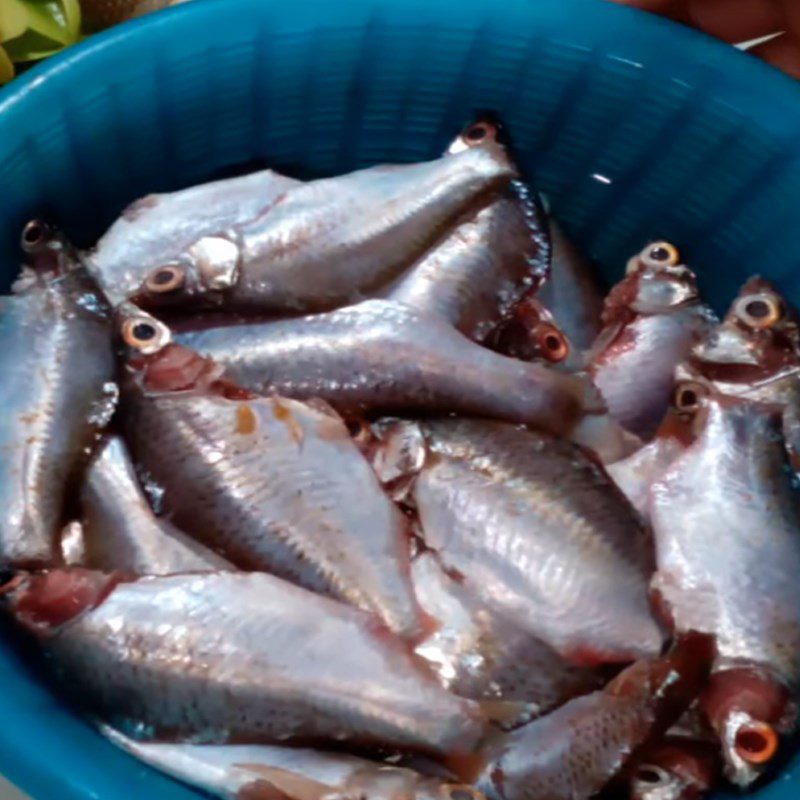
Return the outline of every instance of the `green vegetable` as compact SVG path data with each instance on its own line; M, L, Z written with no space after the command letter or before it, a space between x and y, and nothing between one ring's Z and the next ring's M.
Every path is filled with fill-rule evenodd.
M0 0L0 84L9 81L14 75L13 63L35 61L50 55L76 42L80 37L81 14L78 0Z

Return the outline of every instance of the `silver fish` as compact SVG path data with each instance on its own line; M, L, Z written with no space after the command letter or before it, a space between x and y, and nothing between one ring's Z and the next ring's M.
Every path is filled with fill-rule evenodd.
M607 466L609 475L644 519L648 517L650 487L655 480L660 477L684 448L677 439L657 437L630 456Z
M154 515L140 486L126 447L121 438L113 436L104 442L96 452L85 477L81 492L83 540L82 565L104 571L122 570L142 575L234 569L233 565L192 539L169 522Z
M143 292L155 297L177 291L175 283L177 273L158 272L158 268L175 261L197 241L256 217L272 206L299 182L271 170L264 170L249 175L217 181L166 194L151 194L132 203L99 241L94 251L86 256L88 268L97 280L112 304L117 305L132 295ZM210 265L191 277L198 283L198 291L218 289L227 282L224 271L216 270Z
M652 566L651 542L637 515L600 466L569 442L502 423L464 420L426 421L423 426L429 444L430 456L414 485L412 494L427 545L437 553L445 569L463 577L464 585L482 604L509 617L521 629L544 641L571 663L586 666L626 661L658 651L663 637L649 611L647 592Z
M12 288L13 292L18 293L58 277L76 268L80 263L80 257L77 251L61 230L40 219L32 219L24 225L20 238L20 246L25 255L25 260L20 275Z
M633 767L626 776L629 800L700 800L714 787L718 779L718 751L714 744L706 741L670 735L660 742L646 747L636 758Z
M676 630L700 630L715 635L719 656L716 666L720 687L712 687L705 708L723 742L728 777L743 786L752 782L777 750L777 733L785 730L783 721L790 693L800 690L800 587L795 579L800 567L800 495L784 449L779 409L711 393L700 406L702 430L695 442L680 455L651 490L650 514L656 538L658 569L652 586ZM767 702L766 698L778 695L783 699Z
M389 299L406 303L414 308L439 314L470 338L479 341L485 337L513 303L528 289L538 284L546 269L547 258L542 256L543 237L534 237L526 208L519 194L521 187L512 187L488 202L484 207L466 216L382 294Z
M406 270L382 295L422 310L440 314L465 335L477 341L482 340L515 301L541 283L549 271L550 245L542 204L521 181L513 181L509 187L487 199L482 207L470 209L433 247ZM501 136L500 127L490 120L478 120L468 126L450 146L448 153L457 154L469 148L496 144Z
M795 470L800 469L800 321L796 312L775 288L762 278L753 277L744 284L721 324L693 348L686 361L676 369L676 378L701 382L724 394L779 405L783 410L784 433Z
M707 638L692 635L679 642L666 656L638 662L624 671L601 691L571 700L552 713L514 731L500 744L476 785L492 800L587 800L597 794L624 766L636 749L666 730L697 696L707 675L713 650Z
M311 589L335 596L378 614L395 631L413 637L422 632L423 623L408 576L409 550L406 519L387 497L340 417L323 404L306 403L278 396L257 397L218 381L220 372L214 364L177 345L169 345L154 353L134 356L129 363L133 372L123 391L124 426L135 458L164 490L164 504L176 525L244 569L265 569ZM152 324L142 315L127 319L122 325L130 343L138 328ZM149 350L155 336L143 343Z
M414 310L403 304L380 300L371 300L333 312L295 319L177 334L176 340L214 358L234 381L258 393L276 392L298 398L322 397L344 413L382 412L424 410L488 416L541 426L561 434L569 434L582 420L584 412L603 414L606 408L587 378L557 373L537 364L528 364L490 352L465 338L439 317Z
M429 662L445 687L456 694L474 699L498 701L498 711L504 701L517 701L526 720L547 712L575 696L600 687L600 672L570 665L545 643L521 629L512 619L485 605L458 580L445 572L435 552L424 551L412 561L412 578L417 596L426 612L442 623L438 629L417 645L416 652Z
M436 241L438 234L481 196L508 183L516 173L502 148L488 145L421 164L373 167L343 176L300 184L273 200L257 218L202 237L149 272L140 268L126 276L127 295L134 294L141 304L175 305L207 301L231 309L294 311L327 309L362 298L388 283Z
M123 576L72 568L37 574L18 573L3 589L3 601L14 618L37 637L64 682L89 713L138 739L222 744L231 743L346 742L373 747L400 747L442 755L471 752L484 735L484 722L477 705L448 694L409 653L407 647L369 614L262 573L228 572L149 577L129 581Z
M552 313L559 327L578 351L587 350L600 333L603 304L603 295L594 268L566 236L559 225L551 218L549 228L552 251L552 262L549 278L538 293L538 298Z
M704 391L693 382L678 382L674 394L674 404L669 409L654 438L628 457L606 465L607 472L645 521L649 518L649 500L651 487L695 438L697 431L692 418L687 418L686 414L694 410Z
M371 761L342 753L331 753L312 749L262 745L202 745L137 742L106 726L100 726L103 734L125 751L151 766L215 796L230 800L344 800L363 798L370 800L485 800L480 792L468 786L440 779L425 777L409 769Z
M13 296L0 298L0 334L4 343L0 363L3 379L0 391L0 447L2 451L0 479L0 563L23 565L42 564L52 562L69 485L87 459L97 432L107 423L117 398L110 321L105 305L82 270L76 268L58 277L44 276L34 271L25 272Z
M701 303L694 274L685 266L680 265L678 252L666 242L648 246L632 264L632 270L607 298L603 318L605 328L587 356L589 371L608 404L610 412L625 428L644 438L652 436L665 414L674 386L673 375L676 365L685 359L690 350L710 329L714 319L709 309Z

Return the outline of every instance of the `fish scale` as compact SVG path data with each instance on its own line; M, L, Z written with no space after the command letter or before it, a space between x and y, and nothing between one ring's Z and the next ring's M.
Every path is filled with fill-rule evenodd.
M433 454L418 476L412 495L427 545L437 552L444 566L464 576L465 585L491 607L503 610L521 627L573 661L624 661L658 650L662 638L648 607L647 586L652 569L651 541L632 508L598 467L569 442L501 423L465 420L426 421L422 426Z
M413 309L405 304L374 299L328 313L298 318L176 334L176 341L210 356L226 369L226 374L242 386L258 393L278 392L295 398L323 398L342 412L425 410L484 415L540 425L558 432L569 432L587 408L594 412L603 408L593 386L585 377L557 373L537 364L529 364L499 355L476 345L453 329L443 318Z
M477 341L482 340L502 318L512 304L544 278L549 260L549 245L541 209L513 183L511 187L462 219L432 248L406 270L400 278L383 292L383 296L441 316L467 336Z
M110 322L105 306L98 300L91 309L81 300L95 290L80 269L52 279L34 279L23 291L0 300L0 330L4 343L2 358L8 365L0 394L4 412L0 421L0 445L3 449L0 530L0 563L48 563L55 559L54 549L68 483L86 460L98 429L107 421L104 415L94 415L105 399L111 400L114 372Z
M233 569L232 565L172 525L168 520L157 518L144 497L122 438L112 436L99 447L87 471L81 492L82 523L84 552L83 565L106 570L122 569L138 574L167 574L181 572Z
M412 659L406 647L364 612L263 573L216 573L143 578L106 587L115 578L82 570L55 570L44 575L30 577L4 598L23 624L30 624L71 690L87 710L123 730L137 732L142 739L169 737L179 741L219 743L236 742L343 741L371 746L400 746L441 755L471 750L485 733L478 706L448 694ZM62 604L69 609L69 619L52 625L49 621ZM37 602L39 610L33 620L26 612ZM88 584L93 587L88 596L82 589Z
M299 748L262 745L199 745L137 742L104 725L100 730L116 745L145 762L177 778L228 800L240 800L244 797L260 797L266 800L271 792L281 792L282 796L299 800L359 799L364 800L485 800L480 792L468 786L437 778L426 777L411 770L346 754Z
M666 656L642 660L623 671L602 690L571 700L548 715L519 728L497 742L495 751L477 784L490 800L583 800L596 796L620 770L641 745L663 733L693 701L707 676L713 649L706 637L692 636L678 642Z
M767 664L789 685L800 686L800 591L794 576L800 568L800 498L784 453L779 421L771 407L713 396L708 402L706 423L696 442L681 454L651 489L650 509L658 549L658 572L653 583L669 606L677 628L704 630L716 635L721 658Z
M274 397L237 401L198 392L150 394L133 385L126 392L126 427L136 458L165 490L165 502L174 523L244 568L269 570L312 589L345 599L379 614L395 630L414 636L419 632L420 614L408 576L408 546L405 519L382 491L370 467L351 440L343 422L331 412L296 401ZM242 408L252 415L255 430L244 435L235 431Z
M476 699L486 698L507 701L522 701L524 715L528 718L550 711L571 697L596 688L600 682L600 672L571 666L550 647L521 628L515 621L482 603L479 595L445 573L435 553L425 550L412 561L412 576L416 593L428 614L441 621L441 627L418 645L415 651L429 662L447 688L459 695Z

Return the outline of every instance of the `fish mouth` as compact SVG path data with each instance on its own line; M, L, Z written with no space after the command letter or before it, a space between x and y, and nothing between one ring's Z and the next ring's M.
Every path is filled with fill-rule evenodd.
M739 365L758 366L760 362L759 354L743 333L733 326L723 324L708 337L693 348L692 355L698 361L723 365Z
M687 784L672 773L655 764L641 764L636 770L631 785L631 800L683 800L685 796L684 792L688 788Z
M4 568L0 570L0 599L4 599L23 585L29 576L25 573L9 568Z
M779 750L780 737L772 725L755 719L745 712L736 711L730 714L725 724L723 740L723 750L726 763L725 770L726 777L739 788L747 788L760 778L767 764L771 762Z

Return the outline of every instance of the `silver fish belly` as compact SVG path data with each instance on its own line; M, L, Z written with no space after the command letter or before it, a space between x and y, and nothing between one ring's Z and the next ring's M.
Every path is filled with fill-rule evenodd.
M659 592L678 630L694 629L714 634L722 662L741 661L767 665L789 686L800 687L800 587L795 579L800 566L800 498L783 447L779 417L770 406L713 396L707 400L705 424L701 434L651 489L650 512L656 539L658 570L652 586Z
M165 491L164 504L175 524L242 568L267 570L319 592L341 598L379 614L393 630L415 637L420 632L421 620L408 575L409 554L405 519L383 492L371 468L352 441L342 420L332 410L280 397L234 400L200 392L150 392L131 384L124 393L126 432L136 458Z
M440 314L465 335L480 342L518 299L546 276L549 264L549 243L537 204L519 192L526 191L516 183L510 188L464 219L426 254L416 261L384 294L388 299L399 301L421 310Z
M345 754L303 748L262 745L199 745L137 742L106 726L101 726L102 733L123 750L169 775L226 800L275 796L292 800L329 800L333 798L363 797L372 800L483 800L482 794L471 787L445 780L423 776L411 770Z
M24 577L2 598L12 614L38 637L64 681L88 712L141 740L167 739L197 743L349 742L373 747L394 746L440 755L470 752L484 735L484 724L476 705L448 694L410 655L406 645L366 613L262 573L227 572L141 578L128 583L116 576L73 568Z
M522 714L527 719L547 712L574 696L599 688L600 676L598 671L573 666L542 641L521 628L514 620L483 603L478 595L445 572L436 554L425 550L412 561L412 578L416 592L425 611L440 622L440 627L416 646L416 652L428 661L446 688L458 695L479 700L518 702Z
M463 577L464 586L488 606L512 618L518 627L543 640L573 664L591 666L606 662L623 662L657 651L663 638L649 611L647 591L652 561L650 538L633 510L599 465L569 442L495 422L445 420L423 424L431 453L415 484L412 496L418 512L426 544L438 554L445 568Z
M0 299L0 329L4 344L1 356L4 376L0 393L0 562L7 564L45 564L53 560L68 485L88 458L97 431L106 424L115 404L116 392L110 321L106 309L81 270L51 280L37 282L22 293Z
M168 521L155 516L140 486L126 447L121 438L114 436L103 443L95 454L87 472L81 492L84 565L99 570L123 570L142 575L156 575L186 572L234 569L233 565L181 531Z
M279 203L253 222L234 228L232 238L239 252L239 276L226 300L229 304L286 310L309 310L330 308L362 298L389 282L433 244L442 230L484 194L509 182L516 172L501 148L477 148L421 164L375 167L339 177L309 182L294 189Z

